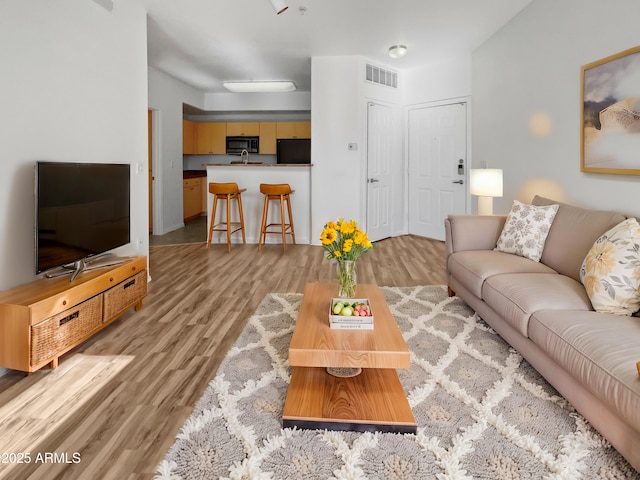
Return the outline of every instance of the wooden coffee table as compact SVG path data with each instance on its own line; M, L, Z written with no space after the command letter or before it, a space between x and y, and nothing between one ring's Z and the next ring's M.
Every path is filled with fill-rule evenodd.
M314 429L416 433L416 422L395 369L409 367L410 360L409 350L378 286L365 284L357 286L356 297L369 299L374 320L374 330L331 330L328 319L331 298L337 295L337 284L308 283L305 288L303 299L289 348L289 362L294 368L283 412L283 426ZM340 378L327 373L326 367L361 367L363 372L354 377Z

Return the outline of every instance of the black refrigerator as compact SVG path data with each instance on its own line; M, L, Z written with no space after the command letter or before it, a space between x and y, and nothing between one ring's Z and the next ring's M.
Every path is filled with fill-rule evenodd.
M277 164L311 164L311 139L277 139Z

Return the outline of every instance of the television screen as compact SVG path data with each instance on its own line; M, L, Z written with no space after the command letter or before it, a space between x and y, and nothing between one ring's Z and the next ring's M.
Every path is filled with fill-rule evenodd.
M311 139L277 139L277 164L311 164Z
M130 242L130 164L122 164L36 162L36 274L56 267L67 266L88 257L103 253Z

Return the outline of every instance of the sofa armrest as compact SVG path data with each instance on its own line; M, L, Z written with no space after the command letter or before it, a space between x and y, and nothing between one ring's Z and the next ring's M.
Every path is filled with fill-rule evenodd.
M490 250L494 248L505 224L506 219L506 215L449 215L445 220L445 232L446 256L458 251L475 250Z

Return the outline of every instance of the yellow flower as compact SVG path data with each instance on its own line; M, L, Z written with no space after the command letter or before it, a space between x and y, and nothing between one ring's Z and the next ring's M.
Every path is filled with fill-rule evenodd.
M609 242L603 242L593 246L592 250L589 253L586 258L586 271L594 274L605 275L609 274L615 262L613 247Z
M323 230L320 237L321 243L324 245L328 245L332 243L336 240L337 237L337 233L334 229L328 228L324 230Z
M340 222L340 232L343 234L353 234L356 228L356 224L355 221L350 221L352 222Z
M325 223L324 227L320 235L320 239L323 247L327 252L327 259L334 259L356 261L361 254L374 247L369 240L365 232L358 228L357 222L353 220L346 221L341 217L337 222L330 221Z

